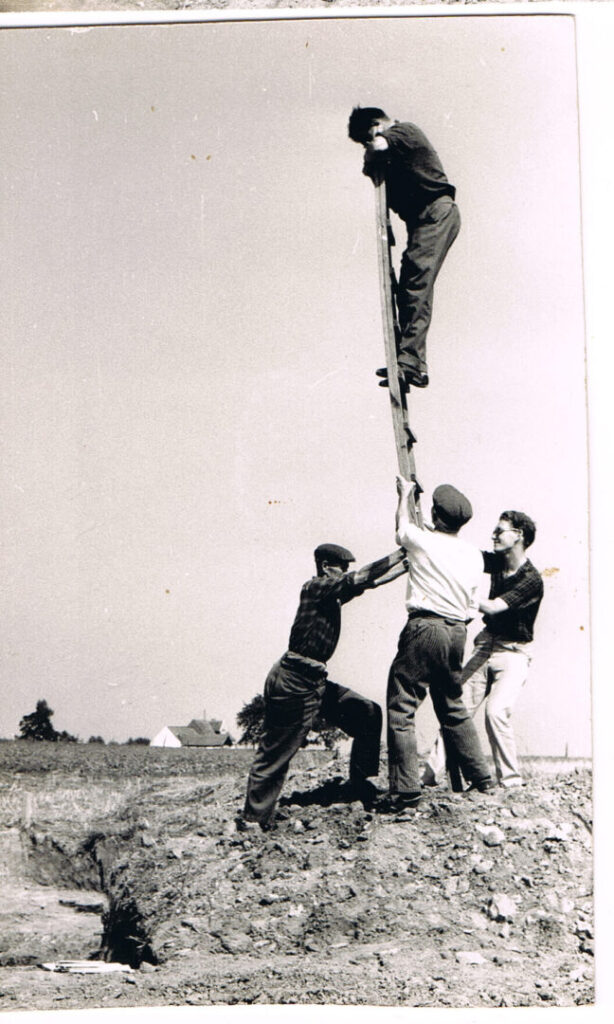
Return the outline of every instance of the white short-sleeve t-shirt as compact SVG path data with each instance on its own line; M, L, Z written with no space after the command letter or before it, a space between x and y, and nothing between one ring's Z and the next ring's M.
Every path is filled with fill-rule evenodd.
M456 536L437 531L422 530L411 522L403 532L399 531L397 539L399 544L407 550L409 563L406 603L408 611L417 610L429 611L447 618L464 622L473 617L477 610L477 593L483 570L483 561L481 550Z

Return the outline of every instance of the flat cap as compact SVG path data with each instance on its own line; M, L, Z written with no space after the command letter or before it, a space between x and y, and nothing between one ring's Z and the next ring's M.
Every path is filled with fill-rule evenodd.
M354 562L355 558L349 550L339 545L329 543L325 543L318 546L314 552L314 558L319 562L326 560L334 564L338 564Z
M448 484L441 484L434 490L432 499L433 505L438 513L446 524L455 529L459 529L472 518L473 510L470 502L462 493L453 486Z

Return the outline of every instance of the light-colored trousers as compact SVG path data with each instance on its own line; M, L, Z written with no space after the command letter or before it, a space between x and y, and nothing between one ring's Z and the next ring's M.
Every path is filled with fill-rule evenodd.
M527 678L531 659L530 645L502 640L484 630L476 637L472 654L463 670L462 681L462 699L472 718L485 700L485 726L491 749L498 781L503 786L516 786L522 784L511 717L514 706ZM428 756L425 777L437 779L445 770L445 750L440 732Z

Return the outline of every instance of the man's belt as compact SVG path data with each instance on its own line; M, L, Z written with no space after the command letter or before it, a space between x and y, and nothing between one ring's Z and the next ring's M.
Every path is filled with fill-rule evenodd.
M451 619L431 610L423 609L411 609L408 613L408 619L419 618L425 617L438 619L450 625L466 625L472 620Z
M318 679L320 679L327 674L327 667L325 663L316 660L289 650L282 656L281 661L290 667L294 667L308 676Z

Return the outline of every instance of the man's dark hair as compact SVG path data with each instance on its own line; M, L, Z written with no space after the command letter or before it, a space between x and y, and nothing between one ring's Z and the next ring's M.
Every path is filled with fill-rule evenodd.
M535 539L536 531L536 526L532 519L527 515L521 512L512 510L508 510L501 513L499 518L508 522L516 529L522 532L524 548L529 548Z
M369 130L374 123L387 116L382 109L374 107L355 107L351 113L348 124L348 133L350 138L356 142L362 142L366 139Z

